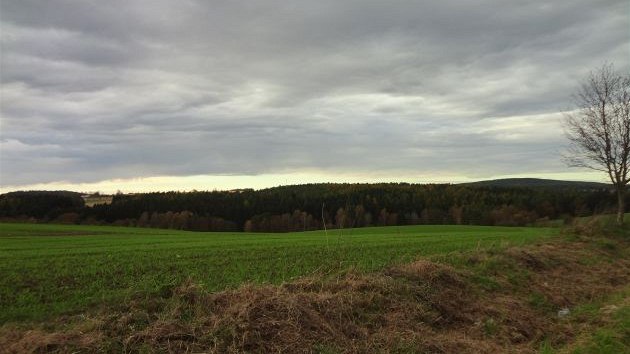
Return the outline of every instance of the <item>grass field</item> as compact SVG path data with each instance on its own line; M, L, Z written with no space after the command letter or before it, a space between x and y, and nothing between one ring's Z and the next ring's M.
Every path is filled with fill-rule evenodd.
M212 291L235 287L246 282L263 283L278 283L314 273L333 276L348 270L372 271L420 257L475 249L519 245L547 238L557 234L560 229L548 228L461 226L418 226L332 230L326 235L323 231L281 234L223 233L201 233L166 230L131 228L35 224L0 224L0 323L45 319L67 313L78 312L100 304L109 304L139 296L168 296L172 289L188 279Z

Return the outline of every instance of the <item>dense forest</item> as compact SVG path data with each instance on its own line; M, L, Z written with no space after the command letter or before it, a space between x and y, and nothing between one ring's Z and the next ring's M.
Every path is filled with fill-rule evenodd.
M0 220L17 221L115 225L209 231L230 231L277 232L312 230L324 228L345 228L398 225L427 224L524 225L607 212L615 204L615 197L606 185L582 185L517 187L484 185L391 183L387 184L310 184L278 187L258 190L171 192L114 195L112 203L86 207L80 193L40 191L13 192L0 195Z

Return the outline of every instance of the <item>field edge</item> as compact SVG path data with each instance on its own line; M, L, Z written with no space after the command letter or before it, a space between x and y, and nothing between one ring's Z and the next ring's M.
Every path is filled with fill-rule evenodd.
M10 352L33 351L105 351L158 351L263 352L286 351L331 353L376 351L401 352L459 352L472 350L487 353L509 350L513 352L553 351L568 347L584 334L579 330L589 321L580 317L580 309L602 302L607 295L622 292L630 280L630 253L627 239L616 237L589 237L572 235L526 246L464 252L458 255L429 257L369 274L350 272L335 279L305 278L279 285L245 285L237 289L211 293L192 282L184 282L158 298L136 298L120 305L69 317L62 317L53 322L5 325L0 330L0 346ZM566 309L570 315L558 315Z

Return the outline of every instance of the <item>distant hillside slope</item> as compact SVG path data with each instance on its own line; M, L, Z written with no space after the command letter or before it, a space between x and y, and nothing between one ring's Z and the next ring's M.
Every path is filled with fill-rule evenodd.
M532 178L507 178L505 179L486 180L468 183L462 183L462 185L488 187L543 187L574 188L597 189L610 187L610 184L594 182L570 181L546 179Z

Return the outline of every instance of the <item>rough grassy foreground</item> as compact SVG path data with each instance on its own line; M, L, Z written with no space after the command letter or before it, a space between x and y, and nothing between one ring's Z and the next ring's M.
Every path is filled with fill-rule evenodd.
M134 228L19 224L0 224L0 324L8 321L42 320L59 315L84 311L94 306L128 301L139 296L150 298L168 296L185 281L189 281L208 291L218 291L237 287L244 283L277 284L302 276L315 274L335 276L351 269L361 272L375 271L394 264L412 261L418 257L474 249L495 248L521 244L547 238L557 233L558 229L463 226L420 226L334 230L327 233L313 232L282 234L206 233Z
M473 352L607 352L614 353L628 351L630 343L627 321L630 274L630 246L627 238L577 235L539 243L502 249L472 250L446 256L441 255L392 266L374 273L351 272L335 277L312 276L278 285L246 285L239 288L214 293L191 281L183 283L161 296L137 296L118 304L91 310L77 316L66 316L42 323L4 325L0 330L0 348L8 352L50 351L69 352L322 352L441 352L450 353ZM559 319L557 310L568 307L570 314Z

